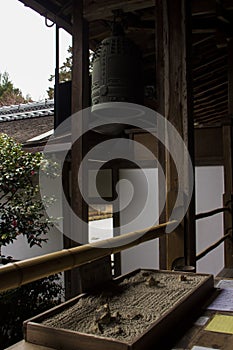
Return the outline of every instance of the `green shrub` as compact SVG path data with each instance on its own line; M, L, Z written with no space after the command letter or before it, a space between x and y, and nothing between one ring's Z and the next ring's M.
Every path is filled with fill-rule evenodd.
M0 293L0 349L2 350L19 341L23 338L23 321L49 309L54 306L59 304L63 297L63 290L61 284L59 275L55 275L42 279L12 290Z

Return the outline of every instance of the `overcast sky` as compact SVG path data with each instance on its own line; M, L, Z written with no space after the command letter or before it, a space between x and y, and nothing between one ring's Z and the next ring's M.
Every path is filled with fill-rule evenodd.
M51 28L46 27L44 18L29 8L24 6L19 0L0 0L0 72L8 71L13 84L22 91L23 95L30 94L33 100L39 100L47 97L46 90L51 83L47 81L51 74L54 74L55 64L55 25ZM62 63L67 55L68 46L71 45L71 35L60 29L60 62Z

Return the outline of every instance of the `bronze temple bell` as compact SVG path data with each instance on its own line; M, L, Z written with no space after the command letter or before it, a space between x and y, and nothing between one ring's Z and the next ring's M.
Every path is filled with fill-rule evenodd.
M142 77L142 61L141 52L134 42L129 39L124 35L124 31L122 25L118 22L114 22L112 36L105 39L99 44L94 54L93 59L92 86L92 114L98 117L107 117L113 115L113 110L120 106L123 102L138 104L142 104L144 92ZM110 125L102 127L98 127L97 131L101 133L119 134L126 126L122 122L122 125ZM134 109L132 105L132 110L123 111L119 109L115 113L122 114L121 117L123 117L124 113L133 117ZM116 102L119 104L114 104Z

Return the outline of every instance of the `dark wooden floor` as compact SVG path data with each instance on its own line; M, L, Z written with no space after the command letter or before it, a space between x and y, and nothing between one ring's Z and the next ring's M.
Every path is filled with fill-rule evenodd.
M233 268L224 268L217 276L217 277L226 278L233 278Z

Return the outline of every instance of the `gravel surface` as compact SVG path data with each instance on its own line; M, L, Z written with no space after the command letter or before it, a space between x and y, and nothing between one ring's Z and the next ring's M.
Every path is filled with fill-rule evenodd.
M200 284L207 278L204 276L193 274L188 275L180 273L175 274L142 270L135 275L125 279L120 283L112 282L108 287L101 291L84 296L73 306L51 318L45 320L43 324L53 327L67 329L80 332L81 333L92 334L124 341L131 341L148 329L151 324L156 321L174 306L183 298L188 295Z

